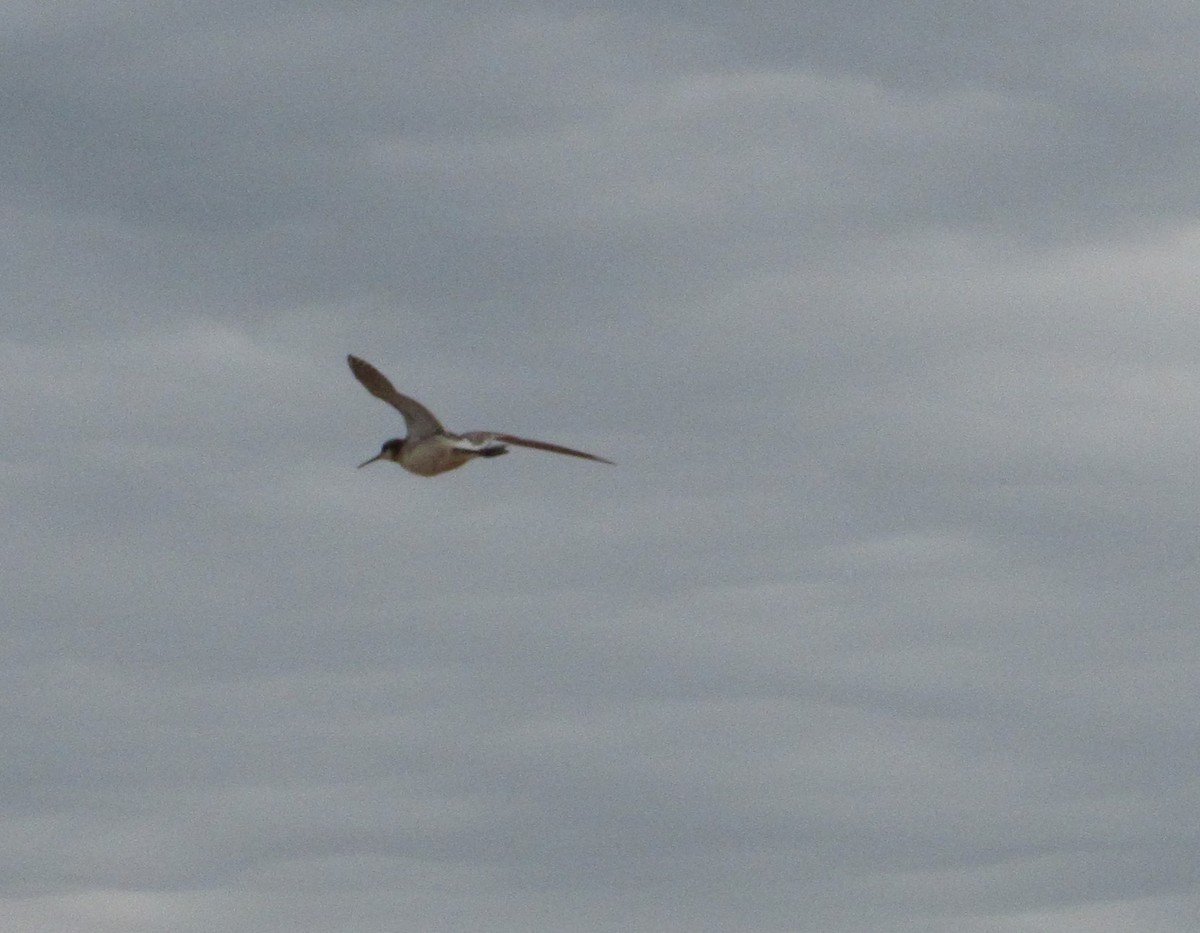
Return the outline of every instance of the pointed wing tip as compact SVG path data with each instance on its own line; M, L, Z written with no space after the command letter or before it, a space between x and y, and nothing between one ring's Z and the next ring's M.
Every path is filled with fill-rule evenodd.
M356 378L373 393L377 390L373 387L386 385L390 387L390 383L376 367L364 360L351 354L347 354L347 360L349 367Z
M566 450L558 450L552 452L562 453L602 464L613 466L618 465L613 461L600 456L584 452L568 449Z
M397 394L390 382L378 369L366 361L352 355L347 355L347 361L353 375L369 393L399 408L396 398Z

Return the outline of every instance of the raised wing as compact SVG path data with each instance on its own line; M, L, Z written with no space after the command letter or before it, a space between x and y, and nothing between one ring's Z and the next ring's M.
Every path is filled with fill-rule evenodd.
M405 420L409 440L417 440L444 432L444 427L430 411L417 401L398 392L389 380L371 364L350 354L347 358L350 368L357 379L371 394L396 408Z

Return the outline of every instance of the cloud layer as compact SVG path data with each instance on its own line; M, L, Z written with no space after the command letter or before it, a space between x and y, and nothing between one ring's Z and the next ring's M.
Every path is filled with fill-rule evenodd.
M1195 398L1200 385L1195 65L1192 9L1049 11L853 4L703 6L510 4L456 11L411 4L209 4L195 11L139 2L91 2L66 11L19 3L0 14L4 306L3 611L0 889L12 929L34 931L763 930L995 933L1191 930L1199 910L1200 772ZM346 352L367 357L456 430L500 429L597 451L617 469L522 451L427 482L384 465L354 471L401 423L345 370Z

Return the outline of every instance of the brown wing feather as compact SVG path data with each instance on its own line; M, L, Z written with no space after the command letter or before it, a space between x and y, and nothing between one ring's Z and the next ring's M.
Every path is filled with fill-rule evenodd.
M506 434L496 434L495 438L501 442L577 457L607 464L614 465L613 461L588 453L567 447L546 442L523 438Z
M444 432L444 428L440 421L424 406L412 398L398 392L387 378L371 364L350 354L347 359L352 372L358 380L371 394L396 408L404 418L410 439L418 439Z

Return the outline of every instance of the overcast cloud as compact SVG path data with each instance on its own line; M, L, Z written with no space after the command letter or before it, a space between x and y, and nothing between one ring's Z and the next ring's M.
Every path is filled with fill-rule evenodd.
M818 931L822 933L1193 933L1200 913L1200 509L1197 505L1200 377L1200 14L1194 4L712 3L123 2L15 3L0 11L0 363L4 388L0 589L0 916L17 933L381 933L385 931ZM403 424L350 376L345 354L363 355L457 430L498 429L596 451L617 468L522 450L430 480L362 461Z

